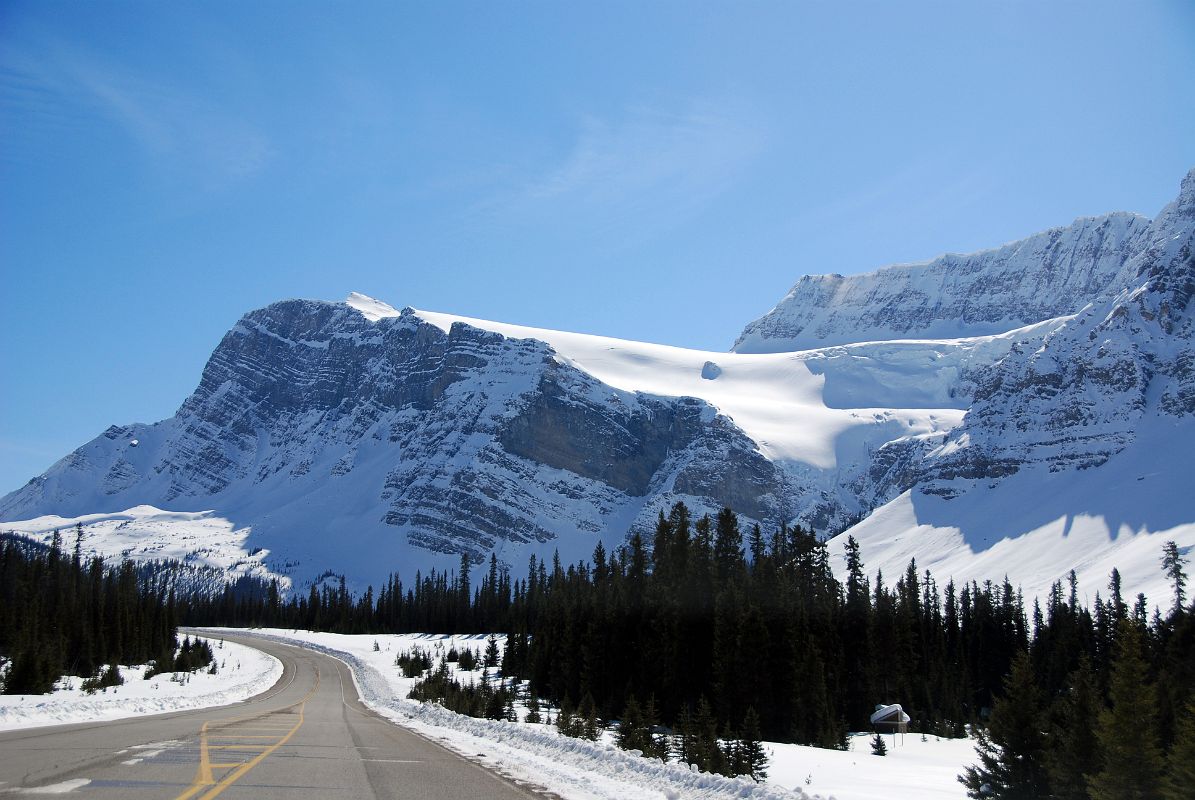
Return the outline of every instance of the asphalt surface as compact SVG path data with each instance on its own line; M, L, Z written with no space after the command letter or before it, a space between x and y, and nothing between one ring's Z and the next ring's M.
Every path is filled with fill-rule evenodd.
M275 686L253 699L228 706L98 723L88 723L0 732L0 797L51 793L90 798L168 798L174 800L206 800L210 798L399 798L415 800L525 800L546 795L517 784L377 715L361 704L347 667L335 658L297 647L249 637L224 637L264 651L280 659L285 672Z

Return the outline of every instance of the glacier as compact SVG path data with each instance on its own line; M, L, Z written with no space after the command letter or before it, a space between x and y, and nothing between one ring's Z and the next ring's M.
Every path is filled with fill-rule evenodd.
M1146 557L1168 537L1195 548L1195 503L1190 485L1195 386L1190 299L1194 291L1195 169L1182 182L1178 198L1153 219L1120 213L1082 220L994 250L881 269L864 275L804 277L771 313L747 327L731 352L710 352L501 323L391 305L355 292L344 302L287 300L248 313L229 331L209 359L195 391L167 421L112 427L0 501L3 528L41 536L81 521L89 548L113 557L170 556L301 586L341 573L357 588L399 575L496 558L519 573L530 556L575 561L653 526L657 513L682 500L699 514L730 505L748 526L799 522L824 533L859 538L869 568L897 574L912 557L946 577L1024 580L1033 594L1078 566L1091 581L1119 557L1142 591L1164 592L1160 569L1150 577Z

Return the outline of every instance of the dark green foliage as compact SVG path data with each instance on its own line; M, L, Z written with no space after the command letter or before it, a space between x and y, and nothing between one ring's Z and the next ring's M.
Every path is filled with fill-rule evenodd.
M740 775L748 775L759 782L767 778L768 757L761 741L758 715L753 708L749 708L745 716L739 741L735 743L732 773Z
M1085 775L1100 764L1099 742L1096 733L1096 723L1103 708L1102 694L1089 658L1083 655L1078 668L1068 678L1064 692L1054 704L1047 764L1050 782L1057 800L1089 800Z
M577 715L567 695L561 703L559 712L555 721L555 725L558 731L564 735L573 738L581 738L584 728L585 721Z
M150 668L145 671L144 678L148 679L158 674L174 672L193 672L210 665L214 675L215 671L214 654L210 645L207 641L198 639L192 640L188 635L183 641L175 654L173 646L170 647L151 664Z
M400 669L404 678L417 678L432 668L432 660L430 655L416 647L410 653L405 652L397 655L395 663Z
M466 648L459 654L458 663L459 668L463 671L470 672L476 670L479 664L479 659L476 651Z
M0 535L0 652L10 663L3 691L11 694L46 693L63 674L92 679L103 666L143 664L166 653L173 654L176 632L176 606L168 572L149 572L147 581L130 561L108 569L98 557L85 562L81 552L82 529L76 527L71 555L63 552L61 536L56 532L49 547L11 534Z
M535 695L531 694L528 699L527 704L527 714L524 721L529 724L537 724L543 721L540 711L539 701Z
M86 693L91 694L98 690L104 690L108 688L123 685L124 681L116 664L110 664L95 675L82 681L80 688Z
M987 729L979 731L977 748L980 764L967 768L959 780L967 789L968 796L980 800L984 798L1045 798L1049 796L1049 785L1046 769L1046 738L1042 717L1042 703L1028 655L1022 651L1014 660L1011 671L1005 683L1003 696L996 701Z
M494 686L485 681L463 684L452 675L447 660L441 660L436 669L429 672L425 678L415 684L408 696L412 699L428 702L436 702L454 712L474 717L514 721L513 702L516 693L514 688L501 682Z
M616 743L619 748L626 750L638 750L645 753L649 745L650 730L649 725L645 720L642 710L635 698L631 696L628 700L618 725Z
M174 672L192 672L207 666L213 663L214 656L211 646L207 641L198 639L192 640L186 636L174 661Z
M881 735L876 733L871 742L871 751L873 755L880 756L887 756L887 747Z
M699 700L693 713L682 719L680 730L681 743L680 752L680 759L706 772L725 772L724 753L720 747L717 732L717 722L704 695Z
M491 633L487 640L486 649L484 659L484 667L489 668L498 667L500 659L496 637Z
M628 750L637 750L647 757L666 759L668 754L667 739L656 732L657 725L655 701L651 699L642 707L632 695L627 701L622 717L619 721L616 742L620 748Z
M592 695L587 693L579 707L575 719L576 737L596 742L601 730L601 725L598 719L595 703Z
M195 625L273 625L345 632L507 633L505 647L488 640L483 654L467 648L453 654L462 672L501 660L502 679L527 681L535 697L562 707L554 722L571 736L593 735L600 719L625 715L632 698L649 717L643 698L654 698L660 728L675 731L670 741L682 760L708 770L732 772L742 768L748 709L756 708L761 739L841 748L850 730L866 730L875 703L900 702L912 718L913 733L962 737L967 725L981 726L1004 696L1014 656L1028 652L1041 734L1048 743L1040 761L1055 796L1086 800L1086 782L1075 777L1101 768L1095 731L1107 694L1122 621L1147 630L1143 654L1156 697L1155 740L1166 752L1172 747L1195 676L1195 614L1185 607L1147 621L1145 600L1126 605L1119 574L1112 575L1106 600L1082 607L1074 573L1027 612L1019 591L1009 581L939 585L913 562L891 586L877 573L869 580L857 541L846 541L844 581L836 579L827 545L813 531L797 526L743 534L732 511L694 519L681 503L659 516L649 538L635 531L620 548L595 546L591 560L570 564L530 557L525 578L514 580L496 560L472 582L468 556L456 572L417 573L409 587L393 575L379 591L350 596L342 583L295 594L284 601L260 587L184 603L184 620ZM1168 548L1163 565L1173 582L1182 559ZM497 715L499 702L473 707L465 713ZM459 690L470 699L487 691L484 681ZM568 698L593 698L583 715ZM1077 672L1086 661L1090 681Z
M1172 540L1166 542L1163 548L1163 554L1162 565L1165 572L1174 585L1174 613L1181 614L1184 608L1185 596L1186 576L1184 570L1185 561L1182 556L1176 543Z
M1156 719L1156 696L1149 681L1143 632L1135 622L1123 619L1119 626L1115 658L1109 688L1111 708L1102 712L1099 719L1098 738L1102 755L1102 768L1088 776L1088 790L1092 800L1144 800L1161 797L1164 762L1163 752L1158 742Z
M1195 697L1187 705L1177 727L1177 732L1173 746L1169 755L1166 775L1163 788L1163 793L1166 800L1185 800L1190 797L1195 787Z

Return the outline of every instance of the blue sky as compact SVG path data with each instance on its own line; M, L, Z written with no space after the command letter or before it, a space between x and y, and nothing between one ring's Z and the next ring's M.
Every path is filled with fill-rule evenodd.
M5 2L0 13L0 493L16 487L110 424L167 418L195 386L207 356L242 312L289 296L339 300L355 289L388 302L526 324L721 350L805 273L860 271L891 263L992 246L1080 216L1119 209L1155 214L1195 162L1195 4L1071 2L419 2Z

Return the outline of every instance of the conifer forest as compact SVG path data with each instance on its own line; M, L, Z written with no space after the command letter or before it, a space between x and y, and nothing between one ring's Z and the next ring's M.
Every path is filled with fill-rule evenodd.
M206 642L177 642L177 605L165 573L140 570L127 559L117 567L107 567L99 557L83 558L80 547L81 531L76 531L73 552L64 553L61 535L56 531L49 547L15 536L0 537L0 652L8 662L2 685L6 694L41 694L51 691L59 678L67 674L85 678L84 689L104 688L121 682L117 665L151 664L151 671L189 671L211 663L212 654Z
M394 574L383 587L353 597L343 584L283 600L276 584L240 597L233 591L186 603L181 612L188 623L305 628L345 633L437 631L508 633L501 672L529 681L532 695L581 720L635 719L640 729L695 730L695 720L725 739L783 741L832 748L844 747L848 732L866 730L876 704L900 702L911 717L910 731L947 737L977 734L981 758L960 777L973 797L1106 797L1092 788L1131 768L1138 784L1161 787L1189 766L1195 715L1195 614L1186 601L1185 559L1171 542L1158 557L1175 590L1170 598L1125 597L1115 570L1090 604L1082 602L1074 575L1055 584L1047 599L1027 602L1009 581L942 585L912 562L900 576L869 575L857 542L847 541L845 582L834 576L825 542L801 526L743 532L731 510L694 520L682 503L659 517L651 540L636 534L613 553L599 545L588 562L569 564L531 559L524 577L514 578L492 558L478 586L471 585L467 558L456 572L417 575L409 586ZM717 755L705 757L703 765L718 769ZM652 753L649 735L635 748Z
M500 666L503 680L495 686L462 686L424 654L406 654L397 661L404 674L423 678L411 695L475 717L508 718L518 684L527 682L531 712L555 708L557 728L567 735L593 739L602 725L617 720L618 745L656 757L674 756L709 771L766 776L762 739L844 749L851 731L866 731L875 705L899 702L911 717L910 732L945 737L976 736L978 760L959 777L971 797L1185 797L1195 759L1195 609L1187 604L1185 558L1168 542L1158 559L1174 590L1164 605L1123 595L1117 572L1084 604L1073 573L1044 599L1027 602L1009 581L942 585L912 562L895 580L868 575L859 545L848 538L844 582L834 575L825 541L800 526L743 532L732 510L694 520L680 503L659 517L650 541L635 533L613 553L598 545L589 561L572 564L531 559L524 577L515 578L493 558L475 587L466 556L456 571L417 574L409 587L395 574L379 589L356 596L340 585L284 596L277 583L237 583L215 593L195 590L176 598L170 571L82 558L78 536L69 555L57 533L48 547L11 535L0 541L0 650L10 662L3 687L7 693L46 693L62 675L79 675L97 689L120 679L115 664L151 664L150 672L196 668L212 661L204 643L186 641L178 654L177 625L272 626L349 633L507 633L503 653L491 635L485 652L450 653L447 660Z

